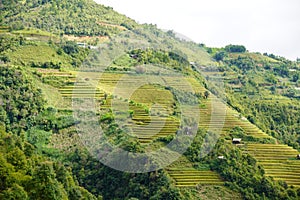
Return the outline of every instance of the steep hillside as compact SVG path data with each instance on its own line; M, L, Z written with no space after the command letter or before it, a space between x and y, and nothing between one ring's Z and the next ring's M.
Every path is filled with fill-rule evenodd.
M299 64L274 55L247 52L243 45L229 45L223 48L212 48L179 39L172 31L165 32L152 25L141 25L109 8L88 0L34 0L20 1L2 1L0 19L0 175L0 199L97 199L204 199L300 199L300 162L296 157L299 152L299 104ZM233 138L242 140L235 144Z

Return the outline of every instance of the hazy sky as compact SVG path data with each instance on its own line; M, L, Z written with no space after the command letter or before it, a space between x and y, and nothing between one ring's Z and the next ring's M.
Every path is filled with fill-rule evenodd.
M243 44L251 51L255 51L272 53L283 56L294 60L300 56L300 0L202 0L186 0L182 1L154 0L96 0L96 2L112 7L117 11L124 14L140 23L148 23L157 24L158 28L173 30L184 35L198 43L202 43L212 47L221 47L230 44Z

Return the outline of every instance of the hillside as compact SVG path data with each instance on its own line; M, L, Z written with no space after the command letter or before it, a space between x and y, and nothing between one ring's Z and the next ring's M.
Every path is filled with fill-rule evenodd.
M91 0L73 0L69 1L53 0L40 1L36 0L16 1L3 1L1 10L2 24L9 24L10 28L14 30L20 30L25 28L35 28L54 33L58 35L90 36L107 36L118 33L125 29L131 29L138 25L134 21L121 14L117 13L110 8L97 4Z
M229 45L223 48L213 48L180 39L171 31L161 31L154 25L141 25L108 7L97 4L91 0L34 0L20 1L2 1L0 21L0 170L0 199L178 199L300 199L300 160L296 158L300 149L299 87L300 64L272 54L248 52L243 45ZM241 142L233 144L233 138L240 138Z

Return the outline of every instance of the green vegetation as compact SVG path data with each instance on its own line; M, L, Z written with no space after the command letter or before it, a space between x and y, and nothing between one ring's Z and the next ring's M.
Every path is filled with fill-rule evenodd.
M35 147L23 140L18 136L6 133L1 126L1 132L0 141L1 145L0 152L0 175L1 179L0 196L1 199L56 199L58 200L63 199L85 199L96 200L96 197L91 194L86 190L78 185L78 182L73 177L71 170L66 168L60 163L47 160L47 158L39 155L35 152Z
M0 77L1 75L0 83L1 87L0 94L1 105L0 109L2 126L4 126L7 131L12 131L19 134L24 130L28 130L35 121L35 116L39 114L44 108L44 101L41 95L41 91L34 87L30 79L28 79L27 75L21 68L17 68L6 66L0 66Z
M0 199L179 199L300 199L300 162L296 158L300 148L299 109L300 67L299 62L293 62L272 54L250 53L243 45L228 45L223 48L209 48L204 45L179 40L172 31L163 32L154 25L139 25L132 20L90 0L32 0L28 1L2 1L0 13L0 187ZM182 141L182 135L190 135L194 127L186 125L197 121L195 109L185 113L189 117L181 122L183 103L195 104L200 114L197 132L191 144L181 158L163 169L143 174L132 174L111 169L98 161L87 149L77 128L83 122L73 117L72 103L74 99L81 100L94 99L96 115L105 137L111 144L133 153L149 152L165 147L172 141L180 146L189 140ZM113 59L106 63L103 48L123 50L122 55L113 55ZM130 46L131 39L142 44L138 47L124 49L119 45ZM221 79L224 83L225 94L212 82ZM232 144L232 138L242 138L241 144ZM106 69L99 72L101 65L100 59L104 60ZM125 110L120 110L124 104L129 105ZM153 161L149 158L147 165Z
M72 162L73 169L73 173L78 177L79 183L89 190L96 194L102 193L104 199L128 199L132 198L143 199L181 199L182 197L180 194L178 189L171 185L171 181L166 175L163 170L148 173L140 174L130 174L114 170L108 167L103 165L96 160L91 157L86 153L77 151L73 152L67 160Z
M183 70L181 69L190 65L188 61L187 60L187 56L185 55L182 56L172 52L157 51L151 50L141 51L143 50L132 50L134 51L130 52L131 56L132 57L137 60L138 65L139 64L150 64L148 63L155 64L163 64L174 68L180 71Z

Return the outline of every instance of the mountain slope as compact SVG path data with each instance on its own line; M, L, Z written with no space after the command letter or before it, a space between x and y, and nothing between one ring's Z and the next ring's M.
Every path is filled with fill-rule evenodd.
M296 104L292 108L291 103L297 102L297 95L288 90L290 85L296 86L298 64L274 56L262 55L247 52L241 46L216 49L178 39L172 31L164 32L151 25L139 25L130 19L90 0L44 0L31 0L27 1L3 1L1 8L2 25L0 29L1 91L1 121L6 130L13 132L4 135L0 142L5 148L1 149L0 176L4 175L4 187L0 187L0 198L13 196L16 189L26 200L26 195L33 199L93 199L97 196L107 199L201 199L210 197L216 199L297 199L300 195L300 189L295 189L299 184L299 162L295 158L297 150L279 143L273 137L281 141L297 147L298 122ZM189 142L190 131L193 131L197 111L200 112L199 126L196 134L184 155L175 162L159 170L147 173L129 173L113 169L99 162L99 158L106 155L110 145L119 147L131 153L146 153L158 150L172 142L179 146ZM85 140L79 126L85 123L74 116L74 112L79 112L74 103L79 99L82 103L91 98L95 103L95 109L87 114L94 114L102 129L106 144L104 149L96 149L98 154L93 156L88 150L98 141L94 136L91 141ZM160 166L158 162L168 162L172 157L171 153L163 157L155 156L147 158L147 164L137 163L146 167ZM259 104L261 99L279 97L290 103L282 102L283 107L278 110L272 100L267 106ZM11 145L21 158L20 162L36 163L24 171L17 169L22 165L8 150ZM45 185L42 179L43 175L51 178L47 181L53 183L54 190L49 194L42 194ZM185 113L188 117L181 121L181 114L184 109L180 102L195 104L196 108ZM85 42L94 37L93 51L75 42L81 40ZM34 146L34 158L22 156L30 145ZM242 144L233 146L232 141L234 137L242 138ZM271 91L271 82L278 92L275 96L265 90ZM280 116L268 113L269 107L280 112ZM249 95L257 101L254 105L246 99ZM32 79L20 79L19 70L26 76ZM124 104L129 106L124 110L115 110ZM40 98L34 93L43 94L46 103ZM55 166L63 164L69 172ZM42 161L31 161L42 155ZM36 193L30 184L34 185L40 192ZM274 123L275 119L280 123L279 127ZM129 167L136 167L134 163L129 163ZM15 178L16 174L23 178L27 180ZM34 102L30 102L30 97L35 98ZM297 133L289 135L289 130ZM286 118L284 112L289 112ZM123 161L119 158L117 164ZM91 194L81 187L88 189ZM224 102L227 97L228 103Z

